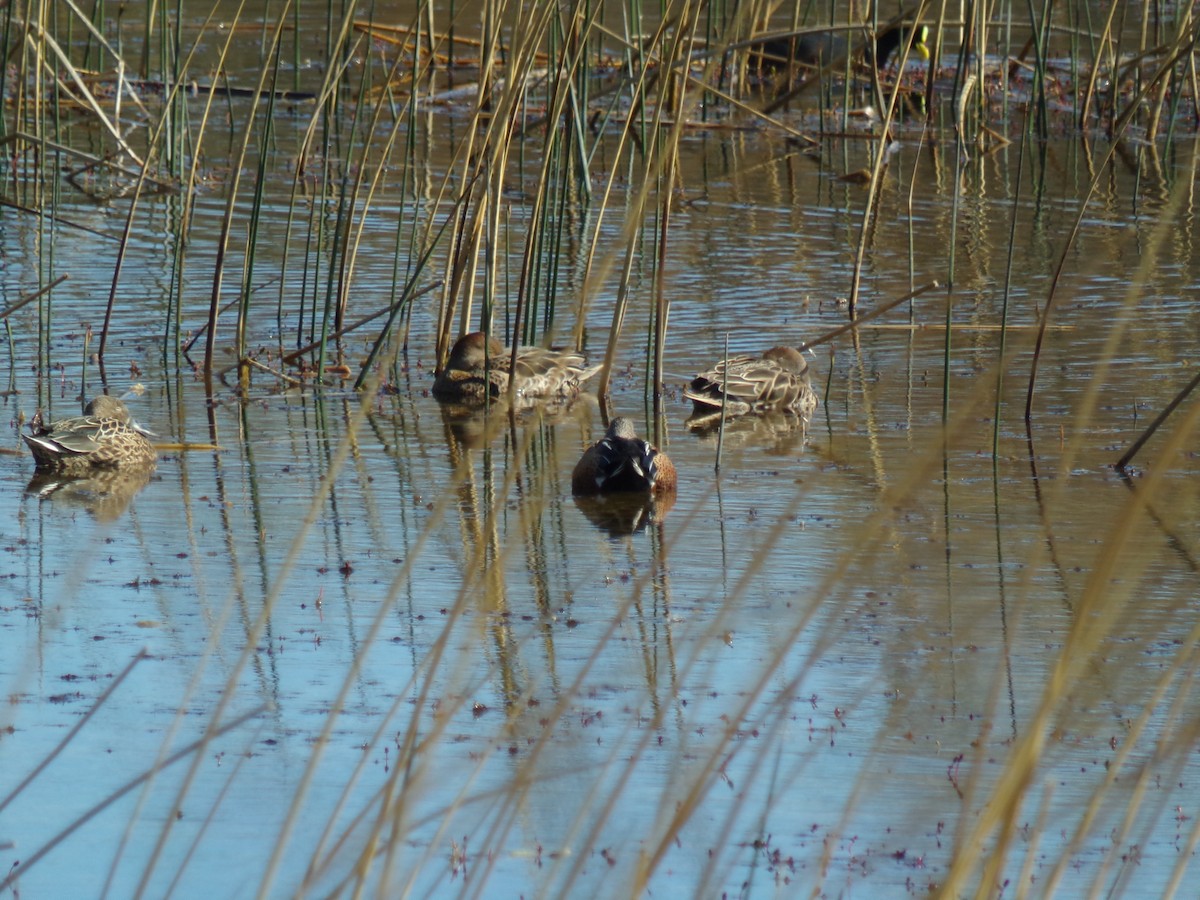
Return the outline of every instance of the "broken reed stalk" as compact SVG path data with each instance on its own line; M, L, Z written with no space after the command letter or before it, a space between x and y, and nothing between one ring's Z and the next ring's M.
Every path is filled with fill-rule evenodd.
M1178 407L1200 384L1200 373L1198 373L1176 395L1158 415L1114 465L1117 470L1124 470L1144 445Z
M52 290L70 278L69 274L63 274L38 290L26 296L0 311L0 321L3 321L11 315L28 304L38 299L52 291Z
M920 286L900 297L890 301L865 314L859 316L855 319L822 334L818 337L810 341L805 341L799 349L804 350L826 343L849 331L857 329L897 307L941 286L940 282L934 280Z

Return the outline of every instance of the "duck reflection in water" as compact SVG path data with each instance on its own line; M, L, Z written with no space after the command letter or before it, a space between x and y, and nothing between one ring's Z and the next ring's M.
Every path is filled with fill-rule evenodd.
M771 456L791 456L806 445L808 435L806 418L791 413L776 411L768 411L750 415L726 418L724 426L723 447L726 452L741 448L757 448ZM705 415L692 415L686 422L690 432L704 443L714 448L721 434L721 416L719 412Z
M636 493L593 495L575 495L574 500L577 507L592 524L614 537L628 536L643 530L650 525L661 526L676 501L675 491L656 496Z
M521 445L514 427L525 433L529 428L551 427L569 420L577 407L568 402L550 402L544 405L531 405L514 408L501 398L483 407L453 402L442 402L438 404L449 445L453 451L484 449L493 445L498 436L508 434L514 437L514 444Z
M27 492L64 507L83 508L100 522L115 522L128 508L133 498L153 477L153 468L142 467L133 469L98 469L86 476L69 476L46 470L37 471L26 487Z

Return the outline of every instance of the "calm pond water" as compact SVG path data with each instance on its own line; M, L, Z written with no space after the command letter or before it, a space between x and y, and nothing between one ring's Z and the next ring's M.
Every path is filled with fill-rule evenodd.
M664 286L671 299L662 441L682 475L676 503L640 531L616 534L570 496L570 468L604 427L593 395L562 411L463 421L431 398L438 292L415 303L409 341L381 392L290 385L257 371L246 397L222 382L213 397L165 325L179 278L184 338L206 319L229 164L210 147L182 274L172 265L177 197L144 198L121 280L105 366L113 393L144 385L133 411L166 448L149 484L92 484L40 495L17 427L40 407L61 418L102 387L86 329L102 323L127 204L98 204L64 186L56 223L0 208L0 300L6 308L50 278L69 275L44 308L50 359L39 357L37 303L12 314L0 496L0 805L0 864L0 874L18 862L20 896L233 896L350 893L359 861L372 864L364 883L377 894L625 895L647 865L654 895L921 895L941 884L1033 734L1044 739L998 880L1011 892L1079 894L1093 884L1141 897L1200 887L1193 861L1200 793L1195 745L1199 500L1193 442L1169 443L1195 412L1185 405L1120 477L1111 466L1192 376L1197 346L1196 143L1177 138L1169 153L1111 167L1067 256L1041 360L1031 430L1022 422L1037 322L1097 159L1064 139L1020 170L1017 144L982 157L956 178L951 142L905 131L888 170L865 259L864 311L934 279L954 283L815 349L810 361L823 401L806 431L774 418L730 423L715 475L716 436L689 432L682 384L722 355L811 339L843 323L866 192L833 177L868 163L866 142L827 141L818 160L770 132L691 129L684 135ZM260 225L250 345L291 349L309 328L315 277L287 200L308 109L280 114L264 174L269 203ZM440 221L453 211L436 193L464 126L450 107L420 117L414 202L395 173L367 214L346 319L370 315L391 303L398 216ZM600 357L611 325L614 279L586 298L584 270L596 209L580 204L568 228L555 340L565 343L582 308L588 352ZM645 337L656 275L646 246L621 342L612 406L650 433ZM516 280L538 160L512 175L509 275ZM355 374L377 332L372 324L340 345ZM1047 712L1039 708L1065 660L1076 685ZM599 252L617 253L624 222L609 212ZM233 312L222 318L219 348L231 354ZM605 144L593 163L597 186L606 179ZM1142 485L1155 489L1145 513L1133 501Z

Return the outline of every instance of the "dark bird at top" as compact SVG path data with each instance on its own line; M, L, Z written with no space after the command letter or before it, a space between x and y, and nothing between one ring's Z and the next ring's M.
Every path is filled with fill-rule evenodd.
M752 43L750 48L763 59L764 64L775 67L796 63L811 67L824 67L845 59L853 50L847 31L814 30L803 33L768 38ZM868 45L863 52L864 62L869 66L873 62L882 70L901 45L901 41L908 33L902 25L898 24L880 31L873 45ZM930 55L926 42L928 38L928 27L922 25L916 29L911 51L923 60L928 60Z

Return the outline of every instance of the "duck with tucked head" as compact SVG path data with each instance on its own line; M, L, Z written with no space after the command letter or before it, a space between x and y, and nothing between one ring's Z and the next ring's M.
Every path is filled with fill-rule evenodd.
M719 412L723 406L728 417L759 411L775 410L794 413L806 419L818 405L818 399L810 384L807 364L800 351L792 347L778 346L768 350L758 357L744 355L731 357L694 377L684 395L693 402L696 415L706 415Z
M518 347L515 368L512 364L512 353L493 338L489 338L482 332L473 332L462 337L454 344L446 367L437 375L433 388L434 396L439 400L477 406L505 398L512 382L518 405L528 405L548 399L570 400L578 394L581 384L598 372L601 366L587 367L583 354L571 351L559 351L529 346Z
M604 437L587 449L574 468L572 476L572 490L575 495L592 496L601 494L638 492L656 495L671 493L676 489L677 477L675 467L666 454L638 437L632 422L628 418L619 417L612 420Z
M37 416L31 424L32 434L21 434L33 454L37 470L71 476L81 476L107 469L149 469L154 467L157 458L155 449L146 436L150 433L137 424L122 401L102 394L89 402L82 416L62 419L46 427Z

